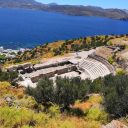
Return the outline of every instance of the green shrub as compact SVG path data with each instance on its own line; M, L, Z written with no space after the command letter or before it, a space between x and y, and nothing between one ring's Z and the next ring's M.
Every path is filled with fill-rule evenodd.
M112 56L111 55L108 59L108 62L111 64L115 63L114 62L114 60Z
M100 93L102 90L102 79L100 78L98 78L94 80L90 85L90 93Z
M27 108L34 109L37 105L38 107L38 105L34 98L30 96L26 97L21 98L23 99L18 100L18 101L20 105L21 106Z
M12 81L18 77L18 73L16 72L9 72L11 73L7 72L4 72L0 70L0 81L3 81L14 82Z
M85 115L85 114L81 109L77 108L74 108L70 110L69 113L71 115L81 117Z
M126 116L128 113L128 75L123 75L111 76L112 75L105 77L104 81L103 82L103 87L104 85L103 93L105 106L108 112L113 115L113 116L117 118L118 117Z
M113 45L113 44L110 40L109 42L108 40L107 45Z
M38 84L36 88L32 88L28 87L26 91L29 95L33 96L38 103L42 103L46 105L49 103L57 104L58 105L64 109L68 109L70 105L75 103L76 100L82 100L89 91L90 85L90 81L88 80L85 81L80 79L81 78L71 78L73 79L68 78L64 77L66 78L57 77L56 82L56 89L54 86L53 81L48 79L49 78L44 78L38 82Z
M60 110L59 106L53 105L55 106L51 106L48 111L52 118L53 117L59 117L60 115Z
M116 71L116 75L122 75L126 74L126 71L120 68L119 67Z
M88 111L87 116L86 118L90 120L92 120L99 121L103 123L107 122L108 118L108 115L104 112L106 111L101 110L98 108L92 108Z

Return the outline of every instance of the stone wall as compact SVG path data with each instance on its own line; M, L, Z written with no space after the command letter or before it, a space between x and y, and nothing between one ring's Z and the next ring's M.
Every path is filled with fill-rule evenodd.
M49 72L44 74L44 73L41 74L37 76L32 77L31 79L33 83L37 82L38 80L44 77L49 77L47 78L54 77L55 74L60 75L68 72L75 71L77 70L76 66L72 65L70 66L68 68L68 66L65 68L59 69L61 70L49 71Z

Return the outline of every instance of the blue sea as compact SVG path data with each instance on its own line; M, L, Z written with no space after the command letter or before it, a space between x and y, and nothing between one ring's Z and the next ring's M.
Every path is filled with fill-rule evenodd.
M31 48L35 46L49 42L53 42L53 41L69 39L82 37L89 36L107 34L124 34L128 33L128 21L123 21L106 18L96 17L77 16L73 16L57 13L48 12L42 11L33 10L19 9L6 9L0 8L0 46L4 46L6 48L18 49L19 48Z

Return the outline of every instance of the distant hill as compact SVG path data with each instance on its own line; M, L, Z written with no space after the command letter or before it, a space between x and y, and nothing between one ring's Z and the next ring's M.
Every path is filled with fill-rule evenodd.
M3 3L3 5L16 4L36 4L38 3L34 0L0 0L0 4L2 5Z
M128 10L124 9L125 12L128 13Z
M21 8L34 9L48 11L56 12L60 12L66 14L80 16L98 16L111 18L123 20L128 20L128 11L119 9L105 9L98 7L90 6L86 6L78 5L80 6L72 5L58 5L55 3L48 4L44 4L37 2L34 0L0 0L0 7L7 8Z
M59 5L56 3L50 3L47 5Z

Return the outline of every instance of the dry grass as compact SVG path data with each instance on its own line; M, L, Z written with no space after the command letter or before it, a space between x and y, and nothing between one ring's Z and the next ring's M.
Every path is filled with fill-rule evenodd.
M58 42L49 43L48 46L50 48L58 48L65 42L63 41L56 41Z
M15 88L10 85L10 83L6 82L0 82L0 97L3 97L5 95L11 95L19 97L20 95L20 97L24 95L24 88L23 87Z
M101 124L99 122L95 121L90 121L92 122L88 121L86 121L82 118L74 117L70 116L70 117L65 116L67 117L56 119L58 120L52 119L50 120L48 124L47 124L42 128L100 128L101 126Z
M96 94L92 95L89 99L89 100L86 101L81 103L74 103L76 104L72 107L74 108L78 108L82 110L83 111L90 109L93 105L97 104L101 104L102 102L102 97L100 95Z
M124 45L128 46L128 37L123 37L119 38L112 39L108 42L111 42L113 46L114 45Z
M36 123L34 127L32 128L99 128L101 127L101 123L98 121L94 120L90 120L83 118L85 117L68 116L67 114L63 114L56 112L55 116L51 117L49 112L48 114L42 112L38 113L36 113L33 109L36 103L34 99L25 95L24 90L24 88L14 88L7 82L0 82L0 114L5 116L2 117L3 120L6 120L2 123L0 123L1 127L4 127L8 125L12 127L18 125L20 128L20 126L23 128L28 128L30 127L28 123L29 122L33 119ZM18 109L14 106L15 107L8 107L7 103L3 99L4 96L6 96L6 94L12 96L14 96L20 105L20 109ZM88 101L84 103L78 104L78 106L82 108L82 104L85 104L83 109L88 108L93 104L96 103L100 103L101 101L101 97L98 95L94 95L90 97ZM11 118L9 117L10 115L11 117ZM54 113L54 110L53 111ZM1 119L0 121L1 122Z

